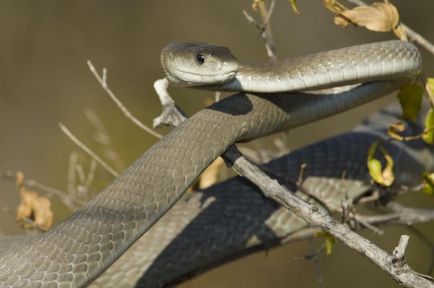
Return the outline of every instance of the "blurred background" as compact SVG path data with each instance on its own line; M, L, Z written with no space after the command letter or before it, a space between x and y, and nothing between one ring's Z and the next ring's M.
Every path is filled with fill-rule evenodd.
M126 119L101 88L89 70L86 61L90 59L99 71L106 66L108 70L108 84L125 105L143 122L150 125L161 109L152 85L156 79L163 77L159 62L160 50L171 41L202 41L229 47L238 58L250 61L261 61L267 59L263 43L255 26L247 24L242 9L257 17L251 9L251 0L227 1L194 0L122 1L42 1L1 0L0 8L0 172L20 170L28 177L66 191L68 164L71 151L81 151L58 129L58 122L62 122L91 148L100 153L103 148L93 137L94 129L84 114L91 109L100 118L111 138L111 149L119 154L118 167L129 164L158 140L145 133ZM317 273L321 275L325 287L395 287L394 282L376 267L356 253L338 244L332 256L321 256L317 267L312 262L293 260L309 252L309 243L305 242L255 254L211 271L181 286L191 287L316 287ZM278 0L271 21L277 48L277 56L281 59L356 44L395 38L391 33L376 33L353 27L342 29L334 25L332 14L323 6L322 1L298 0L301 15L295 15L286 0ZM365 116L391 101L394 97L386 98L324 121L291 131L288 145L295 148L350 129ZM434 41L433 0L409 1L392 1L399 9L401 20L430 40ZM15 183L3 179L0 183L0 207L9 209L0 213L0 230L6 234L22 233L12 213L18 202ZM214 93L184 89L171 89L177 103L189 113L194 113L212 99ZM408 253L408 261L418 272L425 272L430 262L431 251L416 238L412 236ZM402 233L409 233L406 229L389 228L385 236L376 236L371 232L363 232L381 247L391 251ZM422 51L425 75L434 75L434 57ZM98 167L95 181L97 187L103 187L112 177ZM54 201L55 221L61 221L69 212L58 202ZM433 238L433 224L419 227ZM407 201L414 203L433 200L420 196ZM87 158L83 155L84 166Z

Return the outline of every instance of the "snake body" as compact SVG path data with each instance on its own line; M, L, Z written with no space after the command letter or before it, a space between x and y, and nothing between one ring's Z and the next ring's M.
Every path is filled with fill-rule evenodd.
M48 232L35 238L23 245L2 254L0 258L0 287L78 287L88 285L120 256L173 205L203 170L232 144L242 140L251 139L322 118L366 102L392 91L419 73L421 68L421 59L417 48L410 43L391 41L364 45L359 48L347 48L320 54L329 56L307 56L296 60L299 68L293 84L287 85L305 90L348 84L366 80L375 81L338 94L314 95L299 93L281 93L277 90L268 91L264 88L273 85L266 79L258 93L273 92L269 95L256 95L240 93L224 99L197 113L171 132L136 161L95 198L74 213L71 217ZM187 85L194 85L202 88L235 90L244 85L249 92L252 87L231 72L236 78L207 82L188 81ZM184 64L191 60L201 62L197 54L186 53L176 56L179 51L169 47L163 50L163 66L170 80L179 85L181 80L175 79L167 65L171 57ZM211 46L209 50L201 50L202 56L211 56L207 63L216 63L217 68L231 66L218 61L223 52L215 53ZM206 70L204 74L196 69L193 78L205 78L218 72ZM348 69L333 65L332 61L337 61L343 56L347 58ZM281 64L280 71L293 69L289 64ZM356 70L351 79L344 71ZM256 82L260 77L259 73L250 75ZM290 82L290 78L284 77L279 81ZM304 70L300 68L311 64L312 68ZM277 75L270 71L270 77Z
M184 195L169 212L165 215L104 273L90 286L95 287L164 287L225 262L260 249L264 249L280 244L281 240L308 226L305 222L298 218L290 211L277 205L244 179L236 177L204 190ZM369 193L377 188L372 184L366 166L366 155L371 144L379 139L384 140L383 146L394 159L394 173L396 180L388 192L393 193L395 188L419 184L424 171L430 171L434 166L434 148L417 141L405 142L388 142L387 125L396 122L401 113L397 104L377 113L351 132L328 139L302 148L267 164L264 168L289 187L293 187L300 177L301 165L305 165L303 172L303 194L313 195L332 211L341 211L342 202L349 199L356 199L365 193ZM410 134L419 133L424 128L409 124ZM288 279L294 276L289 274Z

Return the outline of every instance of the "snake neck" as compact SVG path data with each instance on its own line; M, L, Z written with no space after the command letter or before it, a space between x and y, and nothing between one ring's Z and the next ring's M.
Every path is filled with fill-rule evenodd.
M414 78L421 70L421 57L419 52L413 44L400 41L385 41L387 42L374 43L344 48L281 61L275 63L253 64L239 63L238 71L234 79L222 84L217 88L228 91L240 91L256 93L270 93L315 90L367 82L388 80L403 81Z

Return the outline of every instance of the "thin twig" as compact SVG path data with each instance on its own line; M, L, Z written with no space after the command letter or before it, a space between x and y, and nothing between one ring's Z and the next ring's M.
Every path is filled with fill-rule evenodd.
M78 162L78 153L74 151L73 150L70 154L69 161L67 177L67 191L70 196L75 195L76 186L75 185L76 181L76 177L75 168Z
M125 166L119 153L113 148L112 141L107 129L102 121L95 112L94 110L90 109L86 109L84 113L86 117L94 128L95 132L93 135L95 141L103 146L104 148L102 151L106 159L110 159L113 164L118 171L123 170Z
M156 132L151 128L147 126L135 117L132 114L115 95L112 91L108 86L107 81L107 69L103 68L102 76L98 73L90 60L88 60L87 63L90 70L102 87L123 113L123 114L135 124L142 129L153 136L160 139L164 136Z
M248 14L244 9L243 12L244 15L249 24L253 24L259 31L262 39L264 43L266 49L267 55L272 61L277 61L276 53L276 49L270 21L275 5L275 0L272 0L268 10L263 2L259 2L258 5L259 10L262 20L262 24L258 24L253 17Z
M96 160L99 164L111 174L115 177L119 177L119 173L114 169L94 152L88 147L83 143L74 135L72 133L68 128L61 123L59 123L59 126L63 133L64 133L79 147L91 157Z
M401 24L404 28L407 34L410 39L417 43L426 50L433 55L434 55L434 44L433 44L424 37L411 28L409 27L405 24L401 22ZM365 6L367 5L364 1L360 0L346 0L346 1L355 5L361 6Z
M89 190L92 184L95 177L95 173L97 165L97 163L95 159L93 158L91 158L90 166L89 167L89 171L86 178L86 183L85 181L84 185L88 191Z
M45 193L49 197L55 196L59 198L66 206L72 210L74 210L86 203L67 194L66 192L50 187L35 180L26 178L23 183L28 187L37 189L37 190ZM2 177L9 180L15 181L15 173L8 171Z
M272 29L270 24L270 20L273 12L275 4L275 0L271 0L270 8L268 10L264 2L259 2L258 4L259 10L262 20L262 26L264 27L263 34L263 38L265 42L265 45L268 57L273 61L277 60L276 52L276 48L273 35Z

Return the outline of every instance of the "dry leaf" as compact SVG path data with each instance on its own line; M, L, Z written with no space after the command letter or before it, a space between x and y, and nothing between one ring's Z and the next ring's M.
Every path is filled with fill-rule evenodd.
M223 158L219 157L203 172L199 179L199 189L204 189L218 182L220 169L223 165L224 163Z
M46 196L42 196L35 192L27 190L24 184L24 174L18 171L16 174L16 181L20 196L21 200L20 204L17 208L16 219L19 224L25 229L33 229L35 228L46 231L51 227L53 220L53 213L51 209L51 204L50 200Z
M255 11L259 10L258 9L259 4L262 2L264 2L264 0L253 0L252 5L252 9Z
M370 30L380 32L386 32L394 30L398 26L399 22L399 16L398 11L395 6L390 3L374 3L369 6L359 6L352 9L346 10L339 13L335 18L335 24L342 27L346 27L351 23L356 25L365 27Z
M388 133L389 137L398 141L404 141L404 137L399 133L402 133L405 129L405 124L401 122L397 122L389 126L387 133Z
M399 24L398 26L393 29L393 31L398 38L403 41L408 41L408 38L406 30L402 24Z

